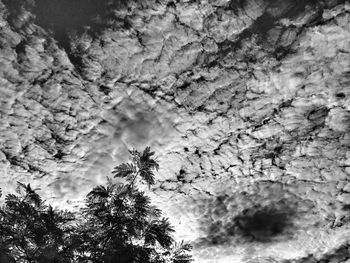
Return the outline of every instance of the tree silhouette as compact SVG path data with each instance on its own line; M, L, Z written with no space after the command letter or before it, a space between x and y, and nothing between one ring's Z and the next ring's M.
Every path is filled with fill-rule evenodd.
M148 146L142 153L135 150L130 151L131 159L130 163L123 163L115 167L113 171L113 177L124 178L126 183L117 183L108 178L106 185L100 185L95 187L87 194L84 207L75 215L71 212L58 210L46 205L39 195L28 185L18 182L17 194L7 194L4 205L0 208L0 262L7 262L54 263L73 262L114 263L188 263L192 261L192 257L188 254L192 247L188 244L175 242L172 236L174 231L168 219L163 217L161 211L151 204L151 199L136 187L137 180L145 183L150 187L155 184L154 172L159 166Z
M17 262L69 262L73 257L73 251L68 251L65 249L66 239L72 229L67 224L74 219L74 215L66 211L55 210L50 206L45 205L40 196L31 188L30 184L24 185L18 181L17 194L8 194L5 199L5 204L1 207L0 224L1 244L1 251L11 260Z

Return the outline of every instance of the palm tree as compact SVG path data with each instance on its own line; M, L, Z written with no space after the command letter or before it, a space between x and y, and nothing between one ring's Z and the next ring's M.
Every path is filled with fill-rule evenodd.
M148 146L142 153L135 150L130 151L132 161L116 166L113 172L114 177L122 177L126 179L127 184L117 183L108 178L107 184L94 187L86 196L85 205L77 215L67 211L58 210L46 204L31 186L18 182L16 194L8 194L5 198L5 202L0 208L0 263L10 263L14 262L23 263L69 263L73 262L84 263L187 263L193 261L189 253L191 246L184 243L177 244L172 237L174 230L167 218L162 217L161 211L152 205L150 198L136 187L136 182L138 178L150 187L155 184L154 172L159 166Z
M56 211L50 206L46 206L41 198L31 186L18 182L17 187L17 194L8 194L5 199L5 203L1 209L0 228L0 232L2 240L3 251L17 262L68 262L72 256L72 252L62 251L65 244L65 239L69 231L68 223L74 219L73 215L70 212Z
M96 187L87 195L86 206L82 212L88 226L85 235L89 235L92 239L89 245L83 244L87 250L82 254L86 255L85 260L91 260L94 262L117 262L124 263L137 262L148 263L146 262L163 263L169 262L178 263L187 263L192 261L191 257L184 252L190 250L192 246L182 243L181 247L177 247L172 236L174 230L170 224L168 219L161 217L161 211L155 207L151 205L150 198L146 196L144 192L138 190L135 184L138 177L150 187L155 184L154 175L154 171L158 170L159 166L157 162L153 157L154 154L148 146L142 153L135 150L130 151L131 159L130 163L123 163L115 167L113 171L114 177L124 177L128 183L126 185L113 183L110 178L106 186L101 185Z

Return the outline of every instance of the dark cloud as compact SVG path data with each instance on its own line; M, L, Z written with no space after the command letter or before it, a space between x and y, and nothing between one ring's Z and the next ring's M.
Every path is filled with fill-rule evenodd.
M201 227L206 235L197 241L199 246L227 246L235 244L254 243L268 243L285 241L293 239L294 234L300 226L294 222L300 222L305 214L305 203L299 207L299 203L304 201L292 198L292 194L287 191L280 188L280 183L272 183L259 184L255 185L253 192L242 191L231 195L226 194L199 201L203 206L207 207L203 215L199 220ZM311 210L313 205L307 204ZM268 188L271 192L267 193Z
M247 209L233 219L235 226L237 235L244 239L260 242L270 242L274 241L276 237L284 236L288 230L293 232L293 218L295 215L294 209L289 207L288 204L280 204L286 202L286 200L282 200L278 203L272 203L265 206L258 205Z

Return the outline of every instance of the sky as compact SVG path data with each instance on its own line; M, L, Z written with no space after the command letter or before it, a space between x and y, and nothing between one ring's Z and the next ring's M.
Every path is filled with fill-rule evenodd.
M94 186L105 182L114 166L128 159L128 150L134 147L141 150L150 145L161 164L156 185L148 194L175 226L177 238L193 243L196 262L304 262L305 258L334 260L339 248L348 243L348 205L350 201L349 170L350 125L349 92L350 49L349 6L348 1L226 1L146 1L140 2L104 1L25 1L1 0L0 5L0 131L0 180L4 192L12 192L18 180L43 189L38 192L59 207L76 208L89 190Z

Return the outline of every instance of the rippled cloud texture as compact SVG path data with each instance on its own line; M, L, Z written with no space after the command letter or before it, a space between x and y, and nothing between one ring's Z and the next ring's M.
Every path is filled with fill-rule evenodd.
M350 100L349 80L350 74L350 5L348 1L335 0L311 1L270 1L266 0L240 1L217 0L209 1L170 1L24 0L0 0L0 178L4 191L12 191L17 180L50 190L41 194L59 205L74 207L94 185L105 181L113 166L128 159L128 148L151 146L156 152L161 166L156 187L151 191L154 202L169 215L179 237L191 241L195 246L194 254L198 262L314 262L320 260L345 261L347 251L350 196L349 174L350 170Z

